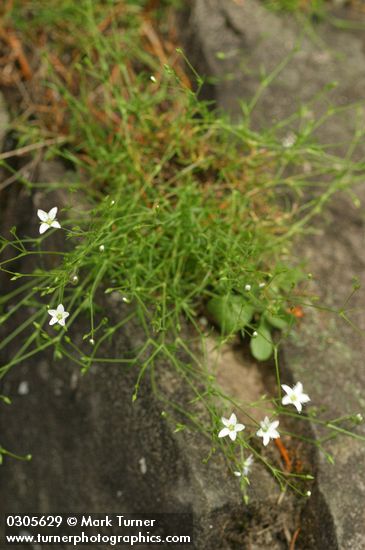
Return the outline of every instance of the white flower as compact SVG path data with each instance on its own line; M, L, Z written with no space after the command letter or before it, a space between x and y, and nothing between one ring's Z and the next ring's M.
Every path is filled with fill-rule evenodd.
M48 310L48 312L51 316L50 322L49 323L50 325L54 325L56 323L60 324L61 326L65 326L65 320L69 315L69 313L64 310L64 306L61 304L59 304L56 310Z
M57 228L61 228L60 224L59 223L56 219L56 217L58 209L57 207L53 207L48 213L40 209L38 209L37 214L41 221L39 231L41 235L51 227Z
M258 336L258 332L257 331L253 331L252 336L252 337L256 338Z
M229 419L222 417L221 420L225 427L219 432L218 437L222 437L229 436L232 441L236 441L235 440L237 436L237 433L245 429L245 425L237 423L237 419L235 414L233 412L231 416Z
M310 401L309 395L303 393L303 384L299 382L292 388L286 385L282 385L283 390L288 394L282 398L282 404L287 405L291 404L295 406L299 413L302 411L302 403L306 403Z
M155 76L151 75L150 78L151 81L155 83L158 81L156 79Z
M296 135L292 132L290 132L283 138L282 143L283 147L288 148L292 147L296 141Z
M260 422L260 429L256 433L257 437L262 437L264 446L267 446L270 440L271 439L275 439L280 437L280 435L276 429L279 425L279 421L270 422L269 418L266 416L263 421Z
M247 477L249 474L250 473L253 462L254 462L253 456L251 453L244 461L242 467L242 471L235 471L233 472L236 477L240 477L242 476Z
M105 247L103 244L99 246L99 250L100 252L104 252L105 248Z
M259 284L259 288L264 288L266 285L267 284L263 282Z
M245 290L248 291L252 290L251 289L251 285L250 284L246 284L245 286Z

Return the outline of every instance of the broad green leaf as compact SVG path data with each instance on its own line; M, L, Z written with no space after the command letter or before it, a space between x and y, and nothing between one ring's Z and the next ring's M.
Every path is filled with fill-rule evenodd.
M208 303L207 308L208 312L212 318L219 326L223 334L229 334L243 329L251 320L255 309L241 296L228 294L228 295L212 298Z
M273 350L273 346L270 329L263 319L257 330L257 336L251 338L250 347L252 354L257 360L262 361L269 359L272 354Z
M294 318L292 315L284 313L274 315L268 314L270 313L265 313L265 318L268 323L272 326L280 330L283 330L289 327Z

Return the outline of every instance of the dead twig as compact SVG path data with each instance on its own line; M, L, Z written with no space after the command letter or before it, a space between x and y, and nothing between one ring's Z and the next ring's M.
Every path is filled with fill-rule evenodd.
M290 543L289 550L295 550L296 541L300 532L301 528L299 526L294 533L292 539Z
M274 441L276 445L279 450L285 464L285 469L289 472L291 471L292 467L292 463L288 452L283 443L279 439L275 439Z
M24 53L22 45L20 41L13 30L0 29L0 36L7 42L19 64L23 77L27 80L31 79L33 75L30 65Z
M56 138L49 139L39 143L33 144L26 146L10 151L5 152L0 154L0 160L4 160L10 158L24 155L35 150L57 144L63 143L69 140L64 137L58 137Z

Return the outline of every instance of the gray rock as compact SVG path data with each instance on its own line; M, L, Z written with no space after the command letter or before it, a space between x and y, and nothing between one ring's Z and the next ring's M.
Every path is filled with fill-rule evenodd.
M365 340L359 331L364 330L364 316L361 306L365 296L365 271L363 257L363 238L364 232L363 211L354 208L346 198L342 197L335 201L329 211L326 222L318 225L320 233L304 242L299 250L308 258L308 266L314 273L313 292L321 297L320 303L337 310L343 307L352 290L354 275L359 278L362 287L346 304L351 321L357 328L351 326L335 314L325 314L319 310L313 310L307 313L304 322L284 348L285 364L294 380L301 380L310 391L313 404L325 407L325 416L329 419L352 413L365 413L365 400L363 394L365 379L363 365L365 349ZM337 542L335 548L359 550L365 547L364 513L365 487L363 476L365 465L365 446L363 442L343 437L326 444L326 449L335 459L334 466L329 465L324 456L319 453L317 467L317 489L314 493L303 520L303 529L313 543L319 544L322 539L324 521L320 513L326 509L327 525L333 525L331 530ZM364 436L365 430L362 426L356 431ZM316 429L318 438L324 435ZM365 200L365 188L361 193Z
M208 82L214 82L216 86L207 85L206 96L216 99L218 106L236 118L242 115L240 101L251 100L256 94L263 79L284 65L269 86L262 89L258 103L252 114L253 127L267 128L293 114L303 102L309 101L331 83L337 83L337 87L326 94L325 98L313 105L313 112L308 114L314 118L332 101L338 105L346 105L353 101L362 101L365 84L365 72L361 69L364 58L364 33L360 31L345 32L324 23L309 29L288 15L278 15L265 9L262 3L254 0L190 0L191 9L182 14L183 37L188 55L200 74L208 77ZM337 118L328 121L321 129L320 136L331 136L332 143L353 137L354 119L345 114L341 119L342 125Z
M204 76L212 77L217 84L205 88L206 97L215 98L219 106L236 118L240 116L240 100L252 99L260 84L260 71L268 75L288 56L293 56L268 89L264 90L252 117L254 128L264 127L290 116L302 102L308 101L331 81L338 81L338 86L313 108L312 116L316 118L323 110L328 99L337 107L364 100L365 78L365 32L342 31L326 23L316 26L312 35L294 19L269 12L258 2L251 0L194 0L184 25L187 51L198 71ZM365 345L363 335L338 316L311 309L306 315L291 340L283 346L284 376L287 381L302 381L314 404L326 408L326 417L331 418L354 412L364 411L365 400L362 394L365 383L363 364ZM365 463L365 444L343 437L327 443L327 450L335 456L335 466L329 465L321 454L317 456L317 483L303 513L301 529L296 548L311 549L323 548L357 550L365 549L365 485L363 478ZM313 223L318 233L299 242L294 249L298 258L308 258L307 270L315 275L311 290L320 296L320 303L339 310L345 303L352 321L362 332L365 327L363 305L365 296L364 229L364 208L356 209L348 198L338 194L322 217ZM320 129L317 137L325 143L342 142L344 152L354 134L354 116L347 115L328 120ZM362 288L347 302L354 275L359 278ZM358 157L363 159L365 150L363 141L358 151ZM365 199L364 185L355 190ZM313 431L318 438L323 434L313 425ZM363 107L358 116L364 117Z

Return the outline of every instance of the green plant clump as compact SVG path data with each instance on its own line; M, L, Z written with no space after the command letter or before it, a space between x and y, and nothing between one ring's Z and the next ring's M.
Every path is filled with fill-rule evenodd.
M234 125L197 96L184 73L183 53L175 48L167 52L155 45L159 35L168 33L166 18L153 18L144 1L34 1L16 3L7 17L30 48L37 44L43 78L40 87L56 97L61 123L21 113L14 124L22 146L55 142L47 148L48 157L61 156L75 167L66 181L52 185L22 180L29 192L42 191L44 212L58 205L57 219L62 228L51 227L42 234L18 235L14 227L12 239L1 238L1 252L12 256L0 261L0 269L14 282L15 288L0 298L1 325L7 327L20 307L28 314L0 343L1 350L17 339L17 351L0 369L1 378L14 366L51 347L56 361L71 360L85 372L96 363L132 364L136 369L136 386L132 399L136 399L141 378L152 372L157 360L163 357L189 380L197 398L209 412L210 424L202 424L191 409L183 411L187 423L199 428L212 442L212 449L221 448L237 469L240 460L233 448L217 437L220 415L232 402L213 385L211 372L183 340L183 327L187 323L200 335L199 315L206 314L221 330L223 341L238 332L250 340L251 351L258 360L266 360L274 353L279 389L280 379L275 331L288 332L296 319L290 309L302 301L296 283L305 277L290 257L290 244L336 191L346 189L360 177L363 166L348 157L338 158L313 141L313 132L333 111L316 120L310 119L303 108L293 118L259 133L251 129L250 117L257 100L243 104L242 119ZM101 343L116 337L133 315L145 330L145 341L132 358L99 356ZM249 450L269 468L282 485L293 484L294 474L287 475L266 459L248 439L237 438L240 449ZM103 307L103 293L120 295L119 320L115 325ZM89 319L89 328L80 345L69 336L78 319ZM49 326L50 314L60 303L69 314L64 325ZM19 259L34 256L37 266L25 274L14 267ZM52 235L56 232L65 236L63 250L52 249ZM294 120L296 124L295 138L290 145L282 140ZM265 399L263 405L274 402L276 414L285 414L279 398ZM236 403L254 430L258 427L245 408ZM54 204L54 190L62 189L62 203ZM191 365L180 360L180 351L189 353ZM196 75L195 88L199 91L203 81ZM62 72L54 56L68 69ZM36 44L41 33L49 39Z

